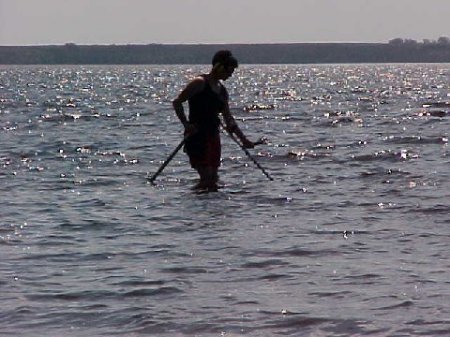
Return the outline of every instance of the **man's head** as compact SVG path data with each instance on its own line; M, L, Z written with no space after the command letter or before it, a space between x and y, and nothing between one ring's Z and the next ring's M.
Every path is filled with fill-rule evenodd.
M238 62L236 58L235 58L229 50L221 50L217 52L216 52L212 60L212 65L216 67L216 64L220 64L227 68L228 67L238 68Z
M214 56L212 60L213 70L217 75L220 80L225 80L232 76L234 71L238 66L238 62L236 58L232 54L229 50L219 50Z

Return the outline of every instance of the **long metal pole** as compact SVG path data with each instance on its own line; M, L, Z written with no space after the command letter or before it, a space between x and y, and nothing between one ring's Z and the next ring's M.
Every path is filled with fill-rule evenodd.
M154 175L149 178L147 178L150 182L150 183L154 184L154 181L158 176L164 169L174 157L177 153L183 146L184 145L187 138L186 136L173 151L169 156L163 163Z
M259 163L252 155L236 138L232 133L227 131L227 132L236 144L237 143L246 154L253 162L263 173L269 180L273 181L274 179L270 175Z

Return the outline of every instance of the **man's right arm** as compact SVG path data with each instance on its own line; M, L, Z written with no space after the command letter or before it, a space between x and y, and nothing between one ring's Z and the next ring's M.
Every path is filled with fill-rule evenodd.
M173 100L172 104L176 114L179 119L185 128L185 129L189 127L189 123L186 116L185 111L184 113L183 103L190 99L194 95L203 90L205 82L203 78L199 77L190 82L182 92L178 96L178 97Z
M183 103L184 101L178 96L172 103L174 109L177 116L185 128L186 128L188 123L185 112L184 113Z
M188 121L184 112L183 103L196 94L201 91L202 91L205 85L204 79L202 77L198 77L189 83L184 89L178 96L178 97L173 100L172 105L178 118L184 127L184 133L186 137L196 132L196 127Z

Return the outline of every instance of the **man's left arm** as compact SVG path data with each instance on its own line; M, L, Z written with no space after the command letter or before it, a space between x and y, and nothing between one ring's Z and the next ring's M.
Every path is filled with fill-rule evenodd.
M222 115L226 125L226 131L230 133L231 134L235 134L240 140L242 144L245 148L252 148L256 145L248 139L240 129L231 113L229 107L228 102L225 102L225 107L223 111L222 110Z

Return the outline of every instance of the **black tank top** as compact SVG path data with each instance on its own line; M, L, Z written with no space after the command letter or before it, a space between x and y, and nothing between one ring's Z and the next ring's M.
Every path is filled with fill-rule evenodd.
M225 107L225 103L228 99L228 94L224 86L220 85L221 90L219 94L213 91L209 83L206 75L202 75L205 81L205 85L203 90L192 97L188 100L189 108L189 122L195 124L200 132L204 132L208 133L213 132L218 132L220 123L219 114Z

